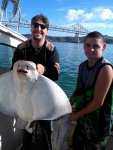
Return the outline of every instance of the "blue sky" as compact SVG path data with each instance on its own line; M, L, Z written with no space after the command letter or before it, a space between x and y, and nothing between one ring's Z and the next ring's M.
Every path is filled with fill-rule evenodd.
M91 31L97 30L98 31L105 35L113 36L113 0L21 0L20 3L21 16L25 19L30 21L30 20L34 15L42 13L48 17L51 25L67 27L68 26L75 25L73 24L79 23L88 30ZM48 35L53 36L74 36L74 34L69 34L69 33L53 31L49 30L49 31ZM24 34L30 33L30 29L28 28L22 28L21 27L20 32Z

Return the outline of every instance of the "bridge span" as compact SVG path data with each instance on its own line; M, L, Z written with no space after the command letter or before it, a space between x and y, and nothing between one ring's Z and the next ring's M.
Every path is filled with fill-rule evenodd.
M90 32L80 24L79 23L69 26L65 27L57 26L50 25L49 30L57 31L71 33L75 34L75 42L79 42L79 35L86 35Z

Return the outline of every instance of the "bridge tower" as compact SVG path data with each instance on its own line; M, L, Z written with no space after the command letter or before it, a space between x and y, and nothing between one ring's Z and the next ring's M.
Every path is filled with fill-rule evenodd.
M79 43L80 42L79 37L79 33L77 31L75 34L75 43Z
M79 37L81 29L79 24L74 24L73 26L72 24L72 29L75 35L75 43L79 43L80 41Z
M17 32L19 32L20 22L20 16L21 18L20 14L20 10L19 5L21 0L1 0L0 7L0 22L6 26L11 25L12 26L16 26L17 28ZM13 9L11 11L7 10L7 6L9 2L12 3L13 7Z
M76 24L75 24L71 26L72 30L75 35L75 43L79 43L80 41L79 35L86 35L90 32L80 24L78 23Z

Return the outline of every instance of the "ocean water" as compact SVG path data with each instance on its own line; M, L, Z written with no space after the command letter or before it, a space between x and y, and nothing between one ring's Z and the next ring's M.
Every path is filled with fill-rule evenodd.
M6 67L10 67L12 63L12 59L14 50L15 49L4 45L0 45L0 66Z
M60 61L61 72L60 75L59 80L57 82L65 92L69 98L72 94L76 87L76 85L78 69L79 64L83 61L86 60L86 56L84 55L83 44L81 43L61 43L56 42L52 43L55 44L59 53ZM107 46L105 50L104 52L103 50L103 57L104 57L113 64L113 45L111 44L107 44Z
M70 98L76 86L77 75L78 71L78 67L80 63L86 59L85 54L84 56L83 45L82 43L69 43L53 42L54 45L56 45L59 55L60 61L60 69L61 71L59 79L56 82L64 91L67 95ZM9 47L4 50L5 47L4 46L0 46L0 66L3 66L7 67L11 66L11 62L13 55L13 50ZM111 44L107 44L107 48L106 49L103 53L103 56L113 64L113 45Z

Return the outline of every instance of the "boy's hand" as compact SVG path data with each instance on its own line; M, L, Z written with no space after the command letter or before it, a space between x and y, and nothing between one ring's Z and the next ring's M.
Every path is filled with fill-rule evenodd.
M72 112L69 118L69 122L78 120L79 117L77 112L74 112L73 114Z

